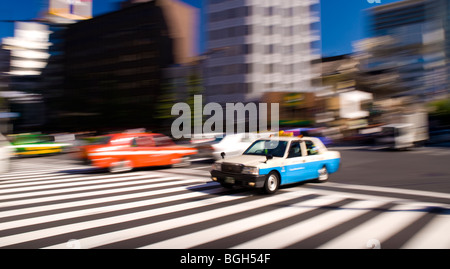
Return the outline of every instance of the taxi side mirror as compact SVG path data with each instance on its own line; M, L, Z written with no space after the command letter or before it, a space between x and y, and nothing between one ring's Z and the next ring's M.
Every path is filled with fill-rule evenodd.
M266 157L266 162L269 160L273 159L273 155L271 154L267 154Z
M223 160L225 156L225 152L221 152L221 154L220 154L222 158Z

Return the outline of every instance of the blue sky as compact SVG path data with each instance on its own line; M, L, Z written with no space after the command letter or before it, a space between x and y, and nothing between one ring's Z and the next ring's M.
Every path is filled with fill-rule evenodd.
M380 0L380 4L370 4L368 0L321 0L322 26L322 54L325 56L331 56L349 53L352 51L352 42L368 36L367 29L367 20L364 14L364 10L377 5L400 1L398 0ZM0 20L22 20L31 19L39 17L39 13L44 10L48 0L0 0ZM116 9L120 0L93 0L93 12L94 16ZM13 23L0 22L0 38L13 35ZM182 0L196 7L201 7L204 0Z
M375 6L400 1L398 0L380 0L381 3L375 3L371 4L368 0L321 0L321 13L322 35L322 56L333 56L352 52L352 42L364 38L369 37L368 28L367 9Z

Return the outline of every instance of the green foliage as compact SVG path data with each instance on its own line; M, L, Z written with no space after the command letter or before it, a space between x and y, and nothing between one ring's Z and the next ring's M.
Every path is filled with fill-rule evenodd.
M178 102L184 102L188 104L192 109L191 110L192 115L191 119L194 120L194 95L200 95L203 93L202 78L197 74L194 73L187 76L183 86L186 88L186 93L184 94L177 90L177 86L173 81L169 81L164 84L162 88L157 101L156 110L156 118L163 120L169 120L175 117L171 115L171 110L173 105ZM181 100L179 100L179 95L183 95Z
M171 109L176 100L175 99L175 94L173 88L173 84L167 83L165 83L162 87L161 91L162 93L160 94L156 103L156 118L159 119L166 120L172 118L171 111Z
M429 105L430 107L430 114L436 116L450 116L450 98L446 99L443 99L431 102Z

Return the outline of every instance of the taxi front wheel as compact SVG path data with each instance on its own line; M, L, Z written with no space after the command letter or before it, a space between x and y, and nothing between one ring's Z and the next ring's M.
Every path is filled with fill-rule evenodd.
M172 167L175 168L182 168L187 167L191 165L191 159L188 157L183 157L179 159L178 159L176 163L172 164Z
M267 177L264 184L263 191L267 194L271 194L275 193L278 189L279 188L280 180L278 174L274 172L271 172Z
M112 174L113 173L127 172L132 170L131 162L127 160L121 160L123 161L114 162L110 165L109 170Z
M323 166L322 168L318 170L319 175L317 179L316 178L316 182L321 183L327 182L329 177L329 174L327 169L326 166Z

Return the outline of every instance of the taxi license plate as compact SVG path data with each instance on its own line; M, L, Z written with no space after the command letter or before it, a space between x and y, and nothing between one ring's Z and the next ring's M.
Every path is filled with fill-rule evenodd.
M235 182L235 179L232 177L226 177L225 179L225 183L232 184L236 183Z

